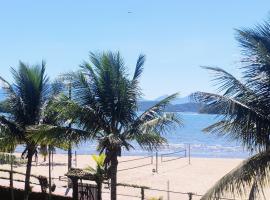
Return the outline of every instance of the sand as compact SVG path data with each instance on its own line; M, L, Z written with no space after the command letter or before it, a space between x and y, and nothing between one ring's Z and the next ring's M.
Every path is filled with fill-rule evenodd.
M129 160L136 159L143 157L127 156L119 158L118 183L135 184L145 186L155 189L166 190L169 186L169 190L186 193L191 192L197 194L204 194L215 182L232 169L238 165L242 161L241 159L207 158L191 158L191 163L188 162L188 158L183 158L174 160L167 162L161 162L161 158L158 158L158 172L154 174L153 169L156 169L156 165L155 158L149 158L127 162L121 162ZM67 155L61 154L57 155L54 155L54 165L51 176L55 178L54 182L57 186L55 193L58 194L65 195L66 190L65 186L66 182L56 180L60 176L64 176L67 171ZM48 162L43 162L41 156L37 165L33 162L32 174L48 176ZM88 165L95 166L94 162L90 155L77 155L77 168L86 168ZM141 190L122 186L117 188L119 194L135 196L140 196ZM168 199L168 193L166 192L154 191L146 190L145 193L146 198L162 196L164 200ZM188 194L176 194L170 193L169 199L188 199ZM15 171L25 172L25 165L14 167ZM104 200L109 199L107 192L109 192L105 184L104 195ZM118 195L120 200L129 199L141 199ZM8 185L9 181L0 180L0 185ZM9 169L10 165L0 165L0 169ZM23 183L19 183L15 182L15 187L23 188ZM128 170L123 170L123 169L136 167L142 165L148 165ZM40 186L34 186L34 190L40 191ZM69 196L73 193L69 191L67 195ZM16 175L15 178L23 178L20 176ZM193 199L200 199L195 195ZM75 168L75 162L73 159L73 165ZM0 176L5 176L2 172ZM34 178L32 181L37 182Z

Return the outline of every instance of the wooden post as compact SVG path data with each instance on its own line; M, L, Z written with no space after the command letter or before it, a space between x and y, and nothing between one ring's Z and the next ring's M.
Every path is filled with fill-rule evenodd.
M156 152L156 173L158 173L158 152Z
M170 192L169 179L167 182L167 200L170 200Z
M189 155L189 164L191 164L190 159L190 144L188 144L189 152L188 150L189 154L188 157Z
M77 169L77 152L75 150L75 166Z
M145 188L141 187L141 200L144 200L144 195L145 197L144 193L144 189Z
M193 193L189 192L188 194L189 200L192 200L193 196Z
M76 178L72 178L71 180L72 182L73 190L73 194L72 197L73 195L73 200L78 200L78 179Z

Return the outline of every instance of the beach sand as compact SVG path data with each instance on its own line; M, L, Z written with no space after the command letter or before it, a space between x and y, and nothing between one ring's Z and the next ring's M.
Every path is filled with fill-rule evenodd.
M209 158L191 158L191 162L190 165L187 157L166 162L161 162L160 156L158 159L158 172L154 173L153 171L156 167L155 157L142 159L126 162L122 162L128 160L137 159L142 157L129 156L119 157L119 162L118 183L133 184L150 187L154 189L167 190L169 186L169 190L186 193L191 192L197 194L203 194L218 180L224 175L238 165L243 160L239 159ZM60 176L64 176L67 171L67 155L59 154L54 156L54 166L52 172L52 177L56 178L53 182L57 185L56 191L53 193L64 195L66 182L56 180ZM43 158L40 157L37 165L33 162L32 174L48 176L48 162L43 163ZM77 155L77 168L84 168L88 165L95 166L94 162L90 155ZM118 189L118 194L134 196L140 196L141 192L139 189L120 186ZM166 192L145 190L146 200L150 197L157 197L162 196L164 200L168 199L168 193ZM188 199L188 194L178 194L170 193L169 199L184 199L182 200ZM25 172L25 164L14 168L15 171ZM134 200L139 198L124 196L119 195L118 199L122 200L127 199ZM110 192L104 184L104 200L109 199L107 192ZM9 169L10 165L0 165L0 169ZM0 185L8 185L9 181L1 180ZM23 183L15 183L15 187L23 187ZM40 186L34 186L34 190L40 191ZM21 176L15 175L14 178L23 179ZM75 167L74 155L73 157L73 166ZM201 199L194 195L193 199ZM73 193L69 190L68 195L69 196ZM148 165L137 168L136 167L142 165ZM135 169L123 170L128 168L133 168ZM0 176L5 176L2 172ZM37 182L34 178L32 181ZM9 177L6 173L5 177ZM172 157L166 159L172 159Z

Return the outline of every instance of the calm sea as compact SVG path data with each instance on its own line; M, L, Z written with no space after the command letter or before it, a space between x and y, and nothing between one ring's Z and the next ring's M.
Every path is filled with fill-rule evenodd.
M159 150L159 154L168 153L172 153L178 151L182 149L187 149L190 144L191 156L196 157L210 157L233 158L244 158L250 155L249 153L244 151L240 144L225 137L220 137L202 132L202 129L210 125L219 119L214 115L201 114L193 113L179 113L183 121L184 126L176 129L165 135L168 141L168 146L164 147L165 148ZM90 154L95 153L96 146L95 142L89 142L78 145L80 146L73 149L78 154ZM143 150L135 144L134 145L135 149L128 152L124 151L122 155L146 155L156 152L148 152ZM181 152L177 154L171 154L171 156L180 156L184 154L184 152ZM65 151L57 149L57 153L66 153ZM21 147L16 150L21 152L22 148Z

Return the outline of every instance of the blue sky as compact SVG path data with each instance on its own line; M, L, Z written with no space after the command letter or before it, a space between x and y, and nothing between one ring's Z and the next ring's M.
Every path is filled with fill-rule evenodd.
M76 1L60 0L32 1L26 0L18 1L1 1L0 6L0 75L11 81L9 68L17 66L19 60L32 64L40 63L43 58L47 63L47 73L53 79L59 74L78 69L78 65L88 58L88 51L118 50L122 53L131 72L133 71L137 56L141 53L146 54L147 58L144 73L141 79L141 86L146 98L151 99L166 94L180 92L183 97L194 91L211 91L215 90L210 81L211 77L206 71L200 68L201 65L220 66L239 76L238 72L240 52L235 39L235 28L252 27L257 23L261 22L269 17L270 1L238 0L200 0L174 0L153 0L124 0L104 1L100 0L94 1L87 0Z

